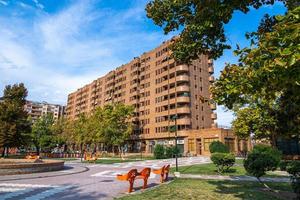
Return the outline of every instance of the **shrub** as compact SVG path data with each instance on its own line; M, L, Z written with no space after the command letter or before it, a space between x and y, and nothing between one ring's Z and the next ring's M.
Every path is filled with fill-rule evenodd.
M218 173L222 173L227 171L234 165L235 161L235 156L233 154L227 153L213 153L211 156L211 158L212 162L216 165Z
M163 145L157 144L156 146L155 144L154 153L154 157L157 159L161 159L165 158L165 149Z
M176 153L177 153L178 158L179 156L179 148L176 148L176 146L169 146L171 147L166 147L165 150L165 157L167 158L171 158L175 157Z
M173 147L166 147L165 152L166 158L172 158L174 154Z
M219 141L213 141L210 145L209 147L210 153L229 153L229 149L226 145Z
M298 161L290 161L287 165L286 169L287 171L291 176L291 184L293 189L297 196L296 200L297 199L300 199L300 162Z
M274 170L278 167L281 157L281 153L276 149L269 146L263 145L256 145L253 149L248 155L246 159L244 161L244 165L245 169L249 174L255 176L261 183L260 177L266 174L267 171Z
M286 171L287 165L292 161L285 160L281 160L279 164L279 167L281 171Z

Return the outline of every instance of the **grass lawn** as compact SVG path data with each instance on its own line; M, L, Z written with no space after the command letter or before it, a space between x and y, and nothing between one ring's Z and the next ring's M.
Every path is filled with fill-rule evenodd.
M221 181L211 180L180 179L177 179L170 183L162 185L156 188L147 190L141 193L124 196L119 200L140 200L144 199L159 200L163 199L166 200L170 199L174 200L193 199L218 200L216 199L229 200L269 200L267 199L276 200L291 199L295 196L291 191L291 186L287 183L269 183L269 186L277 192L270 192L264 190L263 186L258 183L254 182Z
M196 174L215 175L219 175L216 169L216 166L212 163L208 163L210 164L202 164L186 166L179 167L179 172L183 174ZM248 175L243 166L243 160L241 159L237 159L235 164L234 166L230 168L228 172L225 172L221 175L237 175L235 176L244 175ZM282 178L282 175L279 175L269 172L268 171L266 176L271 177L276 177L281 176ZM171 170L171 172L175 172L175 168L173 167Z

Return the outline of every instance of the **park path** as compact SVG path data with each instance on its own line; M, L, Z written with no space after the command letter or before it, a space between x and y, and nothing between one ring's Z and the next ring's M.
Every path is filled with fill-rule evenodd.
M258 181L257 178L256 178L252 176L232 176L214 175L204 175L186 174L180 174L180 177L178 178L190 178L195 179L214 180L220 180L239 181L252 181L256 182ZM262 179L261 177L261 181L266 182L290 182L290 178L286 177L263 177Z
M66 169L61 171L40 173L24 175L4 176L0 176L0 200L37 200L44 199L42 200L59 199L66 200L83 199L87 200L110 199L124 195L128 188L128 183L126 182L116 180L116 175L128 172L131 168L136 168L140 170L146 167L149 167L153 169L159 168L166 164L171 164L174 168L175 164L175 159L166 159L162 160L148 160L132 162L111 164L95 164L81 163L77 161L73 162L66 162ZM179 158L179 165L181 166L207 163L211 161L208 157L200 156L199 157L185 158ZM151 173L148 183L149 187L153 187L159 185L159 176ZM137 180L134 185L137 192L141 190L142 180Z

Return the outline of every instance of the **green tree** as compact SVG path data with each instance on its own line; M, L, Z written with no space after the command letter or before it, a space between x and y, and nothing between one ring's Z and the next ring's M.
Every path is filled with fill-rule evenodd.
M39 155L41 150L42 150L45 148L50 149L56 146L56 142L53 135L52 128L52 127L54 123L53 115L51 114L46 114L48 115L44 115L39 118L34 122L32 127L31 136L32 142L36 149L37 153L37 155Z
M235 0L229 1L205 0L201 1L197 0L188 0L184 1L176 0L152 0L146 5L147 16L153 20L155 24L163 28L165 35L173 31L180 30L180 38L178 38L172 47L173 53L176 59L184 62L188 62L193 59L197 58L201 54L208 54L211 58L215 59L221 56L224 50L230 48L230 46L227 42L227 38L224 29L224 25L228 24L232 18L232 16L235 11L239 11L244 13L248 13L251 7L257 9L264 5L273 5L275 1L273 0ZM299 1L295 0L280 0L290 9L299 6Z
M260 183L264 184L264 186L270 189L267 185L262 182L260 178L265 175L267 171L275 171L278 166L280 162L281 158L281 152L280 152L275 148L265 145L255 145L253 149L247 156L247 157L244 161L244 166L247 173L256 177Z
M53 139L54 143L59 145L60 147L64 145L66 145L66 143L68 136L65 132L67 124L67 122L65 118L61 118L57 120L56 120L52 126L51 129L53 135ZM65 147L64 149L66 149Z
M214 100L219 104L224 105L235 112L236 118L233 123L234 130L240 137L246 137L252 134L256 138L266 138L270 140L272 145L276 145L276 138L280 136L290 137L299 136L300 130L300 97L299 93L300 89L300 51L299 47L300 39L300 7L290 11L284 16L276 16L276 24L271 27L270 32L256 32L258 40L254 41L254 45L248 48L239 49L235 52L240 58L239 63L226 65L219 78L215 83L212 89Z
M89 119L87 115L85 113L81 113L77 119L73 121L71 121L69 125L70 125L71 131L72 132L70 140L71 139L78 147L79 145L81 155L81 159L82 161L83 153L86 148L86 144L87 144L89 140L88 129L88 123Z
M228 153L230 152L228 146L227 146L221 142L219 141L213 141L209 146L210 153Z
M12 147L20 147L21 145L25 145L28 141L28 135L30 132L31 127L28 118L27 114L24 110L24 106L26 102L25 98L27 97L27 90L24 85L25 84L19 83L21 84L8 85L5 87L4 92L3 100L0 104L0 145L3 149L2 156L4 156L6 149Z
M105 105L103 109L103 117L104 119L102 123L104 123L104 129L103 133L104 133L103 137L105 142L110 145L114 146L118 146L119 152L120 152L122 144L123 146L125 142L125 141L129 139L130 135L132 132L132 123L130 120L133 114L134 107L122 104L115 104L113 105Z

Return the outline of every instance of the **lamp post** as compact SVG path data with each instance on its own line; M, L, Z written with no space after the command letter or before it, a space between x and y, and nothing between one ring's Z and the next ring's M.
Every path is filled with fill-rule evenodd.
M175 121L175 158L176 168L176 172L178 172L178 154L177 150L178 152L177 143L177 118L178 118L177 114L173 116L172 119L173 120Z

